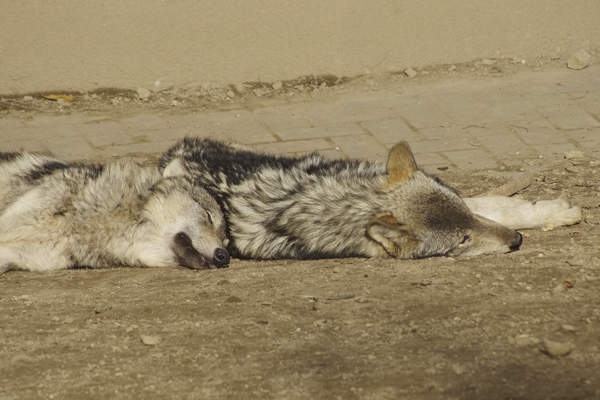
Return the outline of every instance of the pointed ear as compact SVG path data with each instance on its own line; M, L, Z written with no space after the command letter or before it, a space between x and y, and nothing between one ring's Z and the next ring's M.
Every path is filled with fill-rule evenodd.
M185 165L184 161L181 157L177 157L172 160L169 163L165 168L163 172L163 178L182 177L187 175L187 169Z
M399 182L409 178L411 176L417 171L417 166L413 155L409 145L406 141L401 141L395 145L390 151L387 164L388 179L389 183Z
M383 246L386 251L393 257L399 257L402 253L409 254L409 249L415 246L417 242L410 228L404 225L400 225L392 215L384 215L370 221L367 227L367 233L373 240Z

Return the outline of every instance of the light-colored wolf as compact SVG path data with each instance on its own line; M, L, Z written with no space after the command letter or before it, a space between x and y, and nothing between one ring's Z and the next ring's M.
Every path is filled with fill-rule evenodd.
M498 223L474 214L454 190L418 169L408 143L402 141L391 149L387 164L347 160L328 160L316 154L299 158L269 155L240 146L207 139L185 138L166 152L160 165L163 169L173 157L182 157L188 170L198 185L204 187L216 198L225 214L230 254L239 258L270 259L290 258L305 259L344 257L394 257L408 259L436 256L477 255L484 253L501 253L518 249L522 241L522 235Z
M135 163L98 165L69 164L47 156L25 153L0 153L0 274L10 270L46 271L82 266L95 268L120 266L143 267L164 267L180 265L194 269L227 267L230 258L225 249L225 221L218 205L205 190L192 182L186 171L182 160L178 158L171 160L161 174L156 166L141 166Z

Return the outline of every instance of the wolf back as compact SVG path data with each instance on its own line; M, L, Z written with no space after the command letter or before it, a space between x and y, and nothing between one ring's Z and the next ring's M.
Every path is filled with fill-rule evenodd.
M209 139L185 138L166 152L161 162L161 168L173 157L181 157L197 184L207 189L220 204L227 220L227 231L230 241L228 250L235 257L260 259L278 259L283 258L308 259L342 257L380 257L419 258L438 255L479 254L486 252L505 252L517 248L522 241L519 233L472 214L456 192L433 177L418 170L408 144L402 143L394 147L386 164L352 160L328 160L316 154L302 157L289 157L266 154L238 145L225 143Z

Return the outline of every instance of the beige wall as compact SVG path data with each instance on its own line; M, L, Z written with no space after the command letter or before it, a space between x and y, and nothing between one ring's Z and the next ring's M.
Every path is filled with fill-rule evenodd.
M175 84L194 82L211 82L219 85L259 80L269 82L313 74L330 74L350 76L444 63L454 63L487 57L517 57L527 59L538 55L557 53L563 55L582 47L588 50L600 49L600 0L371 0L367 1L269 0L256 1L206 0L23 0L15 1L3 0L0 15L0 95L50 90L87 90L105 87L134 88L141 86L152 88L156 80L163 77Z

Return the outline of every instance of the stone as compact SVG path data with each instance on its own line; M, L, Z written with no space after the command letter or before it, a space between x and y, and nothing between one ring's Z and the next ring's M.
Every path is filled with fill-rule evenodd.
M582 49L580 49L571 56L567 63L567 67L571 69L578 70L583 69L587 67L591 64L591 57L589 53Z
M404 71L404 72L408 77L413 78L417 75L417 73L414 69L410 68L409 68Z
M230 91L227 91L226 95L228 96L226 97L233 98L235 97L235 94L233 90L228 90Z
M145 88L138 88L136 91L137 94L140 100L148 100L152 94L151 91Z
M241 303L242 301L243 300L236 296L231 296L224 301L227 303Z
M544 347L547 354L553 357L562 356L568 355L574 348L574 345L568 342L556 342L545 339L544 338L543 343Z
M241 95L242 94L246 91L245 87L243 83L238 83L235 85L235 89L237 93Z
M490 59L483 59L481 62L482 65L489 65L487 66L495 64L495 61Z
M160 341L160 338L157 336L141 335L140 338L143 344L147 345L148 346L153 346L157 345Z
M283 85L282 82L276 82L272 84L272 88L275 90L279 90L281 89Z
M562 153L564 154L564 158L567 159L581 158L583 157L583 153L582 151L574 150L573 151L569 151Z

